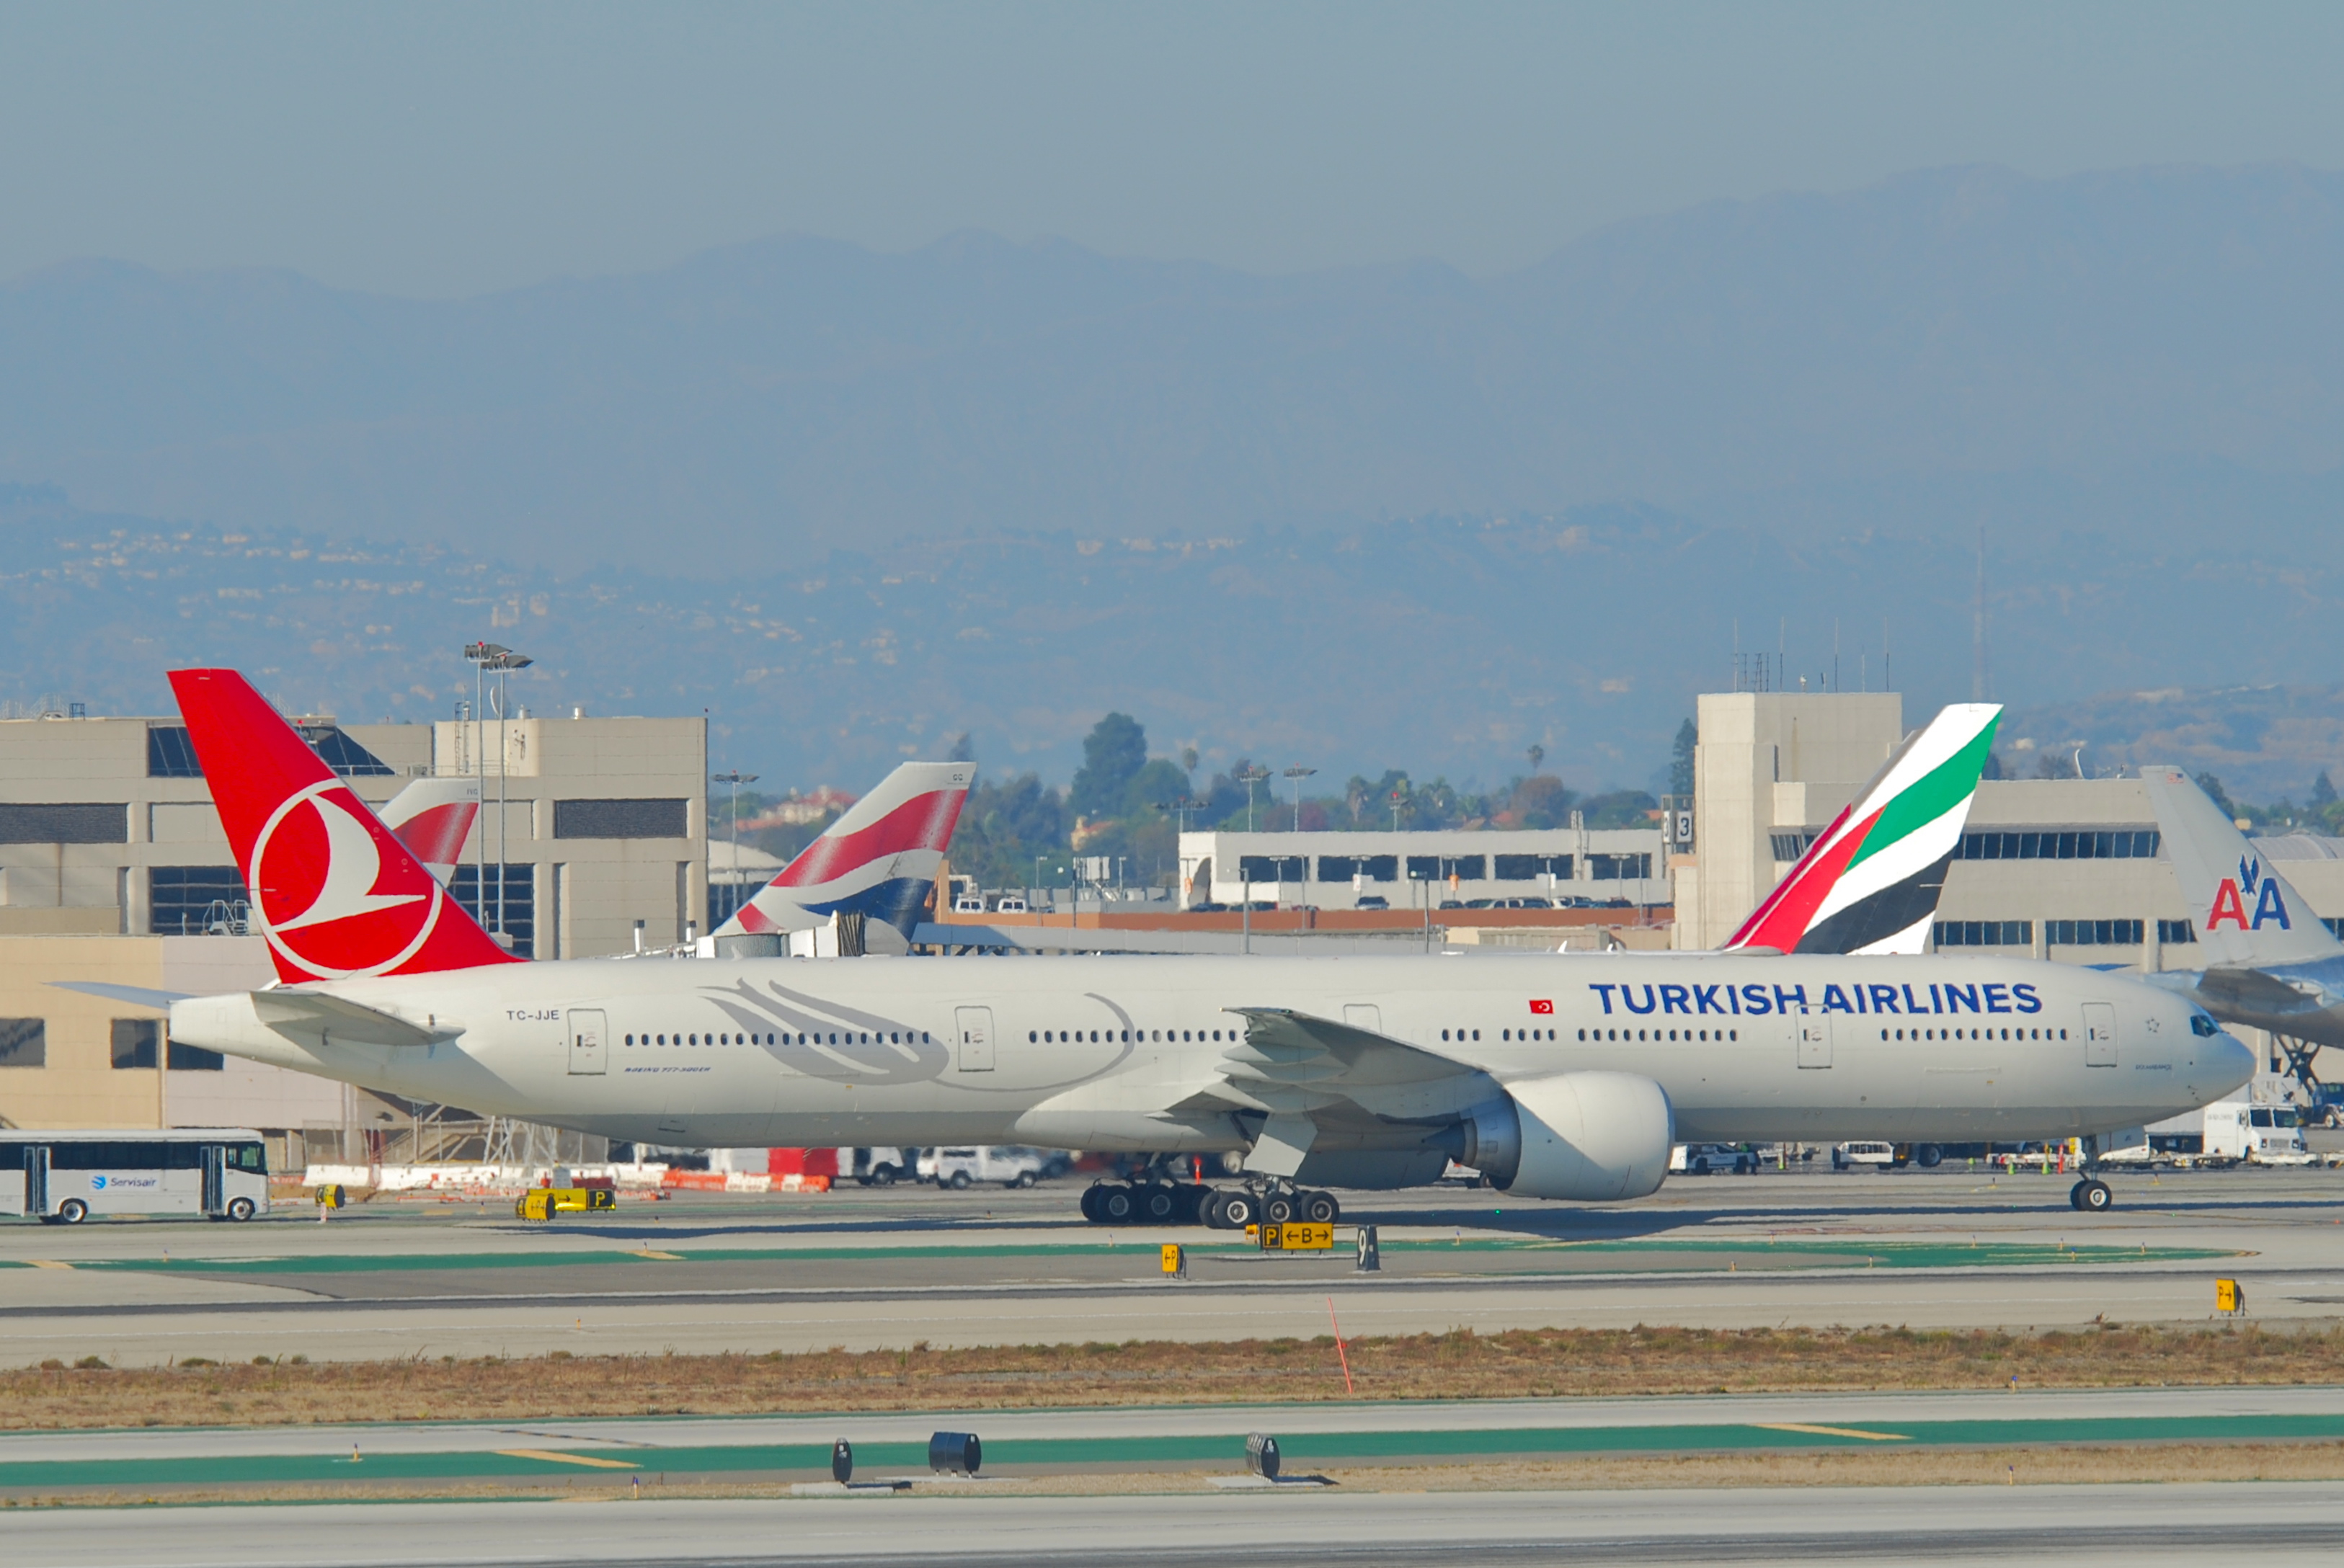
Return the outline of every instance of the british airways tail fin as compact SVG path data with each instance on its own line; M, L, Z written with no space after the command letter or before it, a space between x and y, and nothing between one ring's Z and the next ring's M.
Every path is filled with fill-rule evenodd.
M1918 954L1925 950L1951 857L1959 840L2003 709L1996 704L1961 704L1947 707L1904 744L1850 806L1817 838L1782 882L1725 944L1726 950L1755 948L1813 953Z
M2203 790L2178 768L2158 765L2140 768L2140 775L2197 932L2199 953L2207 966L2265 967L2344 955L2344 944L2332 936L2299 895L2272 867Z
M974 762L926 763L903 763L803 850L713 934L719 937L809 929L841 911L861 913L893 924L909 937L940 867L976 770Z
M480 812L480 789L477 779L429 777L412 780L378 811L381 821L437 879L446 885L462 859L463 848Z
M267 938L280 978L288 983L463 969L514 961L240 674L227 668L170 671L169 678L227 839L252 898L253 922Z

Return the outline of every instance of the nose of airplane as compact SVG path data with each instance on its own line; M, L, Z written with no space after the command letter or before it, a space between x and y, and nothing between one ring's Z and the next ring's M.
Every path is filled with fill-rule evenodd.
M2236 1087L2251 1080L2258 1067L2258 1059L2255 1051L2225 1030L2209 1042L2215 1080Z

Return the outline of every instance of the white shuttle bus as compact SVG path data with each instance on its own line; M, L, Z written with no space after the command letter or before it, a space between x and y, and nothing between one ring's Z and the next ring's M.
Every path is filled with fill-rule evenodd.
M0 1213L19 1213L49 1223L79 1224L93 1215L196 1215L242 1221L268 1211L267 1149L259 1132L242 1129L199 1129L43 1131L0 1130Z

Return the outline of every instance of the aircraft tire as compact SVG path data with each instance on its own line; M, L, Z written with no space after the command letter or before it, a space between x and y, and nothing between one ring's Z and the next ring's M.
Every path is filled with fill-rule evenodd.
M1294 1197L1281 1193L1270 1196L1262 1204L1262 1222L1283 1225L1291 1221L1297 1217L1298 1203Z
M2113 1193L2107 1184L2095 1179L2088 1179L2076 1185L2071 1199L2076 1208L2086 1212L2106 1212L2113 1207Z
M1095 1223L1104 1222L1099 1202L1104 1191L1103 1187L1096 1183L1083 1190L1078 1204L1081 1214L1086 1221Z
M1216 1230L1226 1228L1222 1217L1223 1194L1215 1190L1206 1189L1199 1197L1196 1208L1197 1220L1206 1228Z
M1220 1228L1234 1231L1241 1231L1260 1221L1260 1205L1252 1193L1241 1190L1221 1192L1219 1204Z
M1102 1221L1116 1224L1130 1223L1138 1218L1138 1199L1134 1189L1127 1185L1111 1184L1100 1189L1102 1194L1097 1206Z
M1142 1191L1139 1196L1139 1210L1148 1222L1156 1224L1176 1223L1182 1205L1178 1191L1172 1187L1152 1186Z
M1339 1219L1339 1204L1331 1193L1321 1191L1311 1191L1298 1194L1298 1217L1315 1223L1334 1223Z

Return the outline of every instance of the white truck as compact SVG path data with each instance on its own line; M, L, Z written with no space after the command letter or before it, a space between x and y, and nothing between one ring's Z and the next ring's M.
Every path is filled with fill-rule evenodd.
M2314 1164L2316 1156L2306 1146L2299 1108L2287 1102L2254 1103L2244 1101L2224 1101L2149 1125L2136 1138L2119 1138L2117 1146L2101 1156L2103 1162L2138 1165L2218 1166L2241 1164L2292 1166Z
M1025 1146L981 1146L931 1149L921 1152L916 1164L917 1180L961 1191L979 1182L997 1183L1010 1188L1025 1188L1064 1171L1066 1156Z

